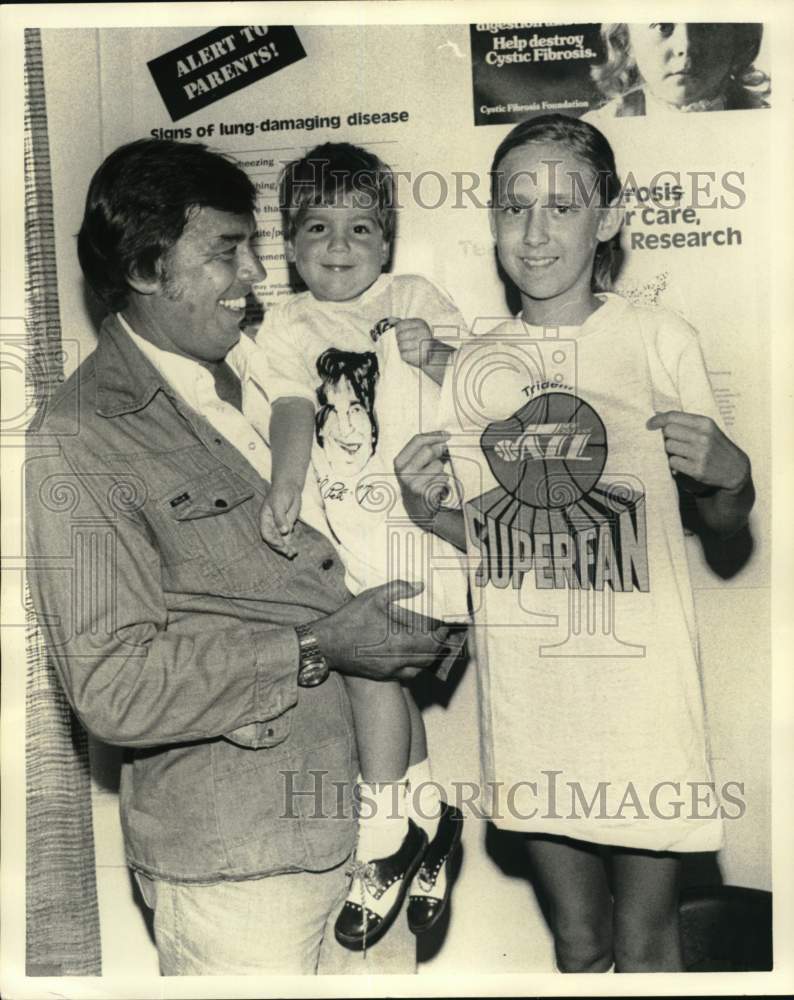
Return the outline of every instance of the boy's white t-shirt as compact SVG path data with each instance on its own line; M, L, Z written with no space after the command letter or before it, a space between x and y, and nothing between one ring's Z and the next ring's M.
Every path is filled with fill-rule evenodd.
M451 300L426 278L413 275L382 275L361 296L346 302L319 301L308 291L270 308L255 340L267 359L267 388L271 403L282 397L304 397L319 408L318 389L322 381L317 368L318 359L328 351L373 355L378 373L374 396L374 417L377 422L377 440L373 451L372 421L352 397L337 405L357 408L356 428L339 431L332 418L321 431L322 445L315 436L310 470L302 501L301 518L328 534L336 545L346 569L346 584L353 594L396 578L425 582L425 592L401 604L429 617L460 621L468 617L467 586L459 555L450 545L412 524L404 508L393 466L395 456L415 433L437 429L438 386L427 376L401 359L393 330L377 333L382 320L416 318L426 321L437 339L457 340L465 334L465 321ZM344 436L342 448L334 443Z
M711 779L698 661L696 624L676 486L669 469L661 431L645 429L654 412L681 409L719 419L695 331L674 313L636 308L616 295L605 295L601 307L579 328L544 330L513 319L461 347L446 375L440 407L440 423L452 434L449 447L466 523L481 715L481 751L485 799L497 826L629 847L681 851L715 850L721 845L722 829Z

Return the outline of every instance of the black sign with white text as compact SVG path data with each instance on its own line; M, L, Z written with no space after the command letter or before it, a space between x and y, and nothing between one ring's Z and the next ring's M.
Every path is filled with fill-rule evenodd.
M474 98L474 125L503 124L518 122L535 115L558 112L577 117L603 102L590 76L591 65L601 60L603 49L599 34L599 24L520 23L479 23L470 27Z
M149 69L172 120L176 121L304 58L306 54L293 26L278 25L274 26L245 26L216 28L171 51L148 62Z

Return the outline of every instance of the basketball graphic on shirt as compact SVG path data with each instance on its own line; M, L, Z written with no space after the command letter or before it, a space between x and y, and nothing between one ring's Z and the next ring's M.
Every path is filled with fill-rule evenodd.
M490 423L482 434L481 446L493 476L506 492L528 507L550 510L570 507L596 488L607 459L607 434L603 423L593 408L574 394L551 392L530 400L509 419Z

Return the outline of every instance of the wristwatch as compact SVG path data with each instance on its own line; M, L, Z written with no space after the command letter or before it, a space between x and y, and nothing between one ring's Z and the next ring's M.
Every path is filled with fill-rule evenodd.
M295 630L298 638L300 661L297 683L301 687L314 687L323 683L328 676L330 670L329 663L321 651L311 623L296 625Z

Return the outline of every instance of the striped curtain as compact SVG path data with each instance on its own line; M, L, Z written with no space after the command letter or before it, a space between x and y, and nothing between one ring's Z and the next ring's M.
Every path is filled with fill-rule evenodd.
M26 592L26 815L27 837L26 874L26 968L27 976L101 975L101 955L91 803L91 787L87 737L74 717L61 689L39 631L30 599ZM55 253L53 206L41 38L39 29L25 30L25 128L24 143L25 197L26 319L28 343L27 392L29 405L40 404L30 428L34 429L54 386L63 379L63 367Z

